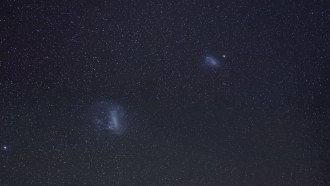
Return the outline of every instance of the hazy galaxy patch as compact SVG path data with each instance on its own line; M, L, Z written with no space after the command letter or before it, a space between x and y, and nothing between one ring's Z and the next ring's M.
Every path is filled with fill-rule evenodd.
M127 123L125 115L124 108L119 105L110 103L105 101L95 103L92 107L92 120L96 130L99 131L108 131L112 134L116 135L120 135L124 133L126 129L127 125Z

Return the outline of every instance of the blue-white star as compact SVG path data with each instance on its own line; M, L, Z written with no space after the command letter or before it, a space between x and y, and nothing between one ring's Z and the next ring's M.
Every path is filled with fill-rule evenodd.
M2 150L6 151L7 149L8 151L8 146L4 145L2 146Z

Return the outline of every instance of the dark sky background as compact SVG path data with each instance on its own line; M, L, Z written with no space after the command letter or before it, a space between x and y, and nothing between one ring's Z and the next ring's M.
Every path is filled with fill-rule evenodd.
M0 7L0 185L141 185L198 186L202 185L301 186L330 185L330 83L329 79L330 63L330 7L328 1L200 1L196 0L176 1L93 1L25 1L3 0ZM125 120L119 122L128 126L123 134L115 135L107 130L97 131L93 118L93 105L101 102L116 103L125 110ZM206 55L211 55L218 60L220 67L205 66Z

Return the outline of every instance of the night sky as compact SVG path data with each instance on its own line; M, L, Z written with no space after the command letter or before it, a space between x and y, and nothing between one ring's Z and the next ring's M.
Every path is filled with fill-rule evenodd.
M330 23L330 1L277 1L273 0L251 1L172 0L156 1L113 0L69 1L3 0L0 6L0 185L20 186L39 185L84 185L199 186L203 185L218 186L280 186L317 186L330 185Z

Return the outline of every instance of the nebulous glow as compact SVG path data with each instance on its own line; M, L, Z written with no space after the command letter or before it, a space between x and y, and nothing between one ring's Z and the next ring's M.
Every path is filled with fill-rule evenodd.
M206 55L204 59L204 63L208 66L212 68L216 68L220 67L220 63L219 60L212 56L208 54L209 55Z
M124 110L121 106L117 105L110 104L107 102L101 101L103 102L99 102L92 106L92 112L93 122L97 131L108 131L112 133L112 134L119 135L123 134L126 128L126 120Z

